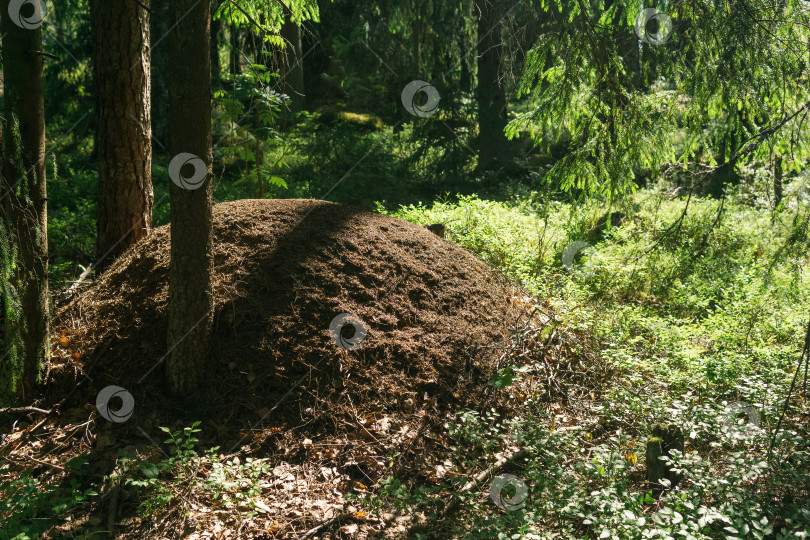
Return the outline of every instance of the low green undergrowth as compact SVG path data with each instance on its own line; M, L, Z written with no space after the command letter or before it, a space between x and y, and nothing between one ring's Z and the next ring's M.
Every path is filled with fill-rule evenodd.
M0 540L27 540L37 538L63 518L70 515L77 508L98 495L94 488L82 486L74 476L87 461L84 457L77 457L65 463L64 468L67 479L63 481L44 481L35 477L28 471L19 474L13 473L8 475L10 479L5 479L8 465L0 460Z
M393 477L385 478L377 495L361 499L374 510L398 509L425 515L432 524L446 519L457 523L452 536L470 538L683 538L688 539L807 538L810 509L807 504L810 463L806 435L792 430L783 432L778 442L780 457L768 463L764 458L769 443L765 431L730 427L726 411L713 403L681 402L669 414L688 434L685 453L674 455L670 465L684 476L677 488L664 490L660 496L643 486L643 442L619 429L595 441L592 433L585 431L548 431L548 419L530 414L509 424L512 439L530 450L529 457L513 465L512 491L498 492L498 477L489 479L472 491L462 489L470 479L464 476L433 486L406 486ZM444 513L447 499L457 499L463 520ZM460 450L456 458L468 467L476 465L463 457L467 450ZM485 423L474 424L481 436L491 428ZM494 502L498 496L510 504ZM459 444L470 443L470 439L461 439ZM473 426L465 426L468 436Z
M392 215L420 224L445 222L450 240L471 251L555 306L559 318L569 327L585 331L598 341L601 361L609 362L617 376L606 384L597 408L572 431L555 431L557 419L545 409L527 402L524 415L502 424L504 432L492 434L493 424L460 411L457 459L464 471L477 471L493 460L491 450L481 462L469 462L471 445L500 450L506 438L531 450L527 459L509 469L526 487L519 509L503 510L485 495L490 484L464 490L465 474L439 485L419 486L388 477L365 503L378 510L399 507L450 527L454 538L802 538L810 536L810 464L806 398L794 391L779 432L776 424L801 353L810 305L810 282L806 273L810 208L801 197L788 198L777 211L741 191L723 200L672 198L660 187L638 192L610 208L596 200L577 205L544 200L536 196L510 202L486 201L475 196L387 211ZM687 437L683 455L675 451L673 466L684 476L680 484L657 495L645 482L645 442L657 422L676 423ZM445 515L444 499L458 497L460 504L455 515ZM773 437L775 444L769 459L768 448Z
M173 431L165 427L159 428L170 437L163 442L170 447L169 454L157 461L136 459L132 456L123 455L119 457L118 467L112 477L123 478L125 485L137 488L138 512L141 517L157 514L174 500L181 498L186 501L190 499L204 500L211 506L225 508L238 507L240 519L249 520L258 512L255 502L261 491L261 485L270 468L266 459L256 459L248 458L242 463L239 458L226 459L217 453L219 447L213 447L200 454L195 448L198 438L194 435L200 431L198 421L182 430Z

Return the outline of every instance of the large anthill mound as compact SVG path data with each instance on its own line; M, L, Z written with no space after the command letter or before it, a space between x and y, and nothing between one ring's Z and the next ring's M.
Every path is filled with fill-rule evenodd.
M351 206L311 200L243 200L214 206L214 307L209 371L198 394L183 398L169 397L162 372L165 364L169 269L169 226L160 227L126 253L92 284L57 311L53 346L58 362L51 371L53 382L75 382L85 371L91 378L77 394L78 403L94 400L95 392L108 385L122 386L136 398L136 420L147 426L176 418L209 420L225 439L270 428L298 426L310 436L336 435L342 414L352 411L359 419L393 410L412 410L429 400L446 411L483 400L493 357L484 347L504 340L516 315L512 286L470 253L416 225ZM368 333L354 350L340 349L330 335L330 322L343 312L359 318ZM279 407L272 407L292 389Z
M40 475L59 475L66 460L85 452L91 461L84 473L111 474L120 451L155 462L168 450L159 427L181 428L201 420L200 449L218 445L221 455L266 458L272 467L255 502L268 512L246 523L238 506L223 513L220 502L204 492L181 490L160 515L149 521L137 518L141 494L131 488L102 487L100 502L64 527L117 527L116 538L195 537L192 531L213 530L216 538L238 529L237 537L301 537L301 530L336 515L330 527L358 517L343 497L347 492L367 489L388 474L415 483L432 483L465 472L448 457L455 445L446 425L458 410L500 408L503 419L520 396L544 396L550 405L583 401L590 387L560 386L561 377L601 377L601 371L589 368L571 331L467 251L419 226L354 207L313 200L243 200L214 207L214 311L207 369L199 390L191 396L171 396L164 377L169 279L169 226L161 227L130 249L94 282L60 303L54 318L53 356L45 396L35 404L53 409L48 417L20 423L2 440L0 451ZM122 387L134 397L134 410L130 418L106 420L97 408L98 392L112 385ZM496 369L523 362L537 367L518 390L500 391L486 383ZM330 332L330 324L344 313L358 319L365 337L354 349L340 348ZM386 520L364 524L377 533L398 522ZM109 407L116 411L122 404L115 398ZM342 338L354 340L350 329Z

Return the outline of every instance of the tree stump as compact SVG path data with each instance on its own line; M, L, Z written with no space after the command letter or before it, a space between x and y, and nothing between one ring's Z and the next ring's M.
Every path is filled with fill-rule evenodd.
M652 436L648 440L646 448L646 456L647 478L655 493L659 494L663 487L660 481L665 478L670 481L670 487L674 488L682 480L682 475L674 472L660 457L671 457L670 450L677 450L682 453L684 449L684 439L683 434L679 427L674 424L657 424L652 431Z

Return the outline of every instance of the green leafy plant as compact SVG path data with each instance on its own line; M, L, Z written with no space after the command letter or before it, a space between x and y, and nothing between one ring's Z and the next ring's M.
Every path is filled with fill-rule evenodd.
M37 538L62 518L68 516L80 506L88 502L99 493L92 487L83 487L75 477L82 467L87 464L87 459L82 455L67 461L64 466L67 477L65 481L53 482L44 482L26 471L9 480L1 479L11 472L7 464L0 460L0 518L0 538L4 540L26 540Z
M219 447L213 447L201 454L194 449L199 440L194 434L201 431L197 426L201 423L197 420L190 427L173 431L165 427L159 428L170 436L163 443L170 445L169 456L154 463L150 461L138 461L128 456L119 457L119 464L126 484L140 489L139 513L143 516L151 515L170 504L179 491L191 492L193 497L206 500L207 505L221 505L228 508L238 505L248 510L242 514L247 520L257 513L256 501L262 490L263 482L270 468L266 459L247 458L244 463L237 457L226 460L217 453Z

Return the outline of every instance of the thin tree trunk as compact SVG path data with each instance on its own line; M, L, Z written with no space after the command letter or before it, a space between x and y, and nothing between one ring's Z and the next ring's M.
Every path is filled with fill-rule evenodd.
M4 161L2 131L3 131L2 121L0 121L0 404L8 401L12 394L8 388L12 374L7 372L5 360L9 353L11 344L7 341L8 337L6 327L8 323L6 310L10 307L6 299L11 294L10 283L11 276L9 272L11 259L11 253L8 252L9 240L6 223L8 215L5 209L5 194L8 188L4 178L3 167Z
M707 194L716 199L723 197L725 190L725 184L729 183L736 184L739 180L736 171L736 165L737 159L733 159L729 162L725 162L726 154L733 155L736 151L732 135L724 136L723 136L720 142L716 161L721 164L711 173L705 188Z
M230 34L230 47L229 56L230 72L232 76L236 76L242 74L241 63L241 53L242 45L241 32L240 28L232 24L229 30Z
M478 168L490 168L498 162L503 163L510 161L509 145L504 132L507 121L507 110L503 71L503 43L501 35L502 0L478 0L476 4L478 13L478 75L479 157Z
M256 167L256 176L258 191L258 198L262 199L265 197L264 190L264 183L262 175L262 168L264 160L262 147L261 144L261 139L257 137L255 145Z
M773 182L774 202L774 208L777 208L781 204L783 197L783 168L782 164L783 158L781 155L776 155L773 160L773 170L774 178Z
M196 0L175 0L172 4L172 22L183 21L171 31L169 98L170 151L172 156L184 153L192 154L204 162L205 179L197 189L182 189L173 180L170 186L171 208L171 259L170 266L168 344L171 352L167 364L167 378L174 393L187 395L196 389L205 369L212 318L212 271L213 251L212 228L212 187L211 182L212 160L210 43L210 3ZM182 176L189 179L195 172L190 164L181 169Z
M245 40L245 47L244 47L250 62L260 64L264 62L267 58L262 54L264 43L256 30L252 26L248 28Z
M264 183L262 175L262 167L264 164L264 157L262 145L262 126L259 107L256 107L254 111L255 145L254 149L255 163L255 169L257 186L258 198L263 199L264 197Z
M9 399L20 403L30 401L49 359L49 317L47 217L43 76L42 34L40 28L24 29L11 20L9 12L10 0L3 0L0 4L0 29L2 33L5 115L3 130L3 170L1 188L3 222L7 224L12 246L19 258L11 278L17 291L19 317L12 321L6 321L6 338L10 329L20 334L20 351L3 351L0 355L5 357L0 364L0 373L4 385L16 382L5 379L12 373L21 376L20 384L13 388L6 386ZM11 329L9 323L17 326Z
M133 2L114 3L107 0L93 0L90 5L95 34L97 78L98 118L97 144L99 169L97 239L98 266L104 268L134 243L146 236L151 228L151 217L154 200L151 175L150 55L149 46L149 0L140 0L143 6Z
M301 27L292 21L288 14L281 30L281 37L286 41L286 48L282 57L282 66L283 74L281 90L291 98L290 108L294 113L303 110L306 104L303 69Z
M421 23L420 16L421 12L420 5L420 0L414 0L412 8L413 9L412 14L413 18L411 24L412 51L414 66L414 73L421 73L421 38L420 31Z
M222 21L219 19L214 20L213 15L220 4L220 0L213 0L212 5L211 36L210 45L212 80L212 84L215 89L221 87L222 69L219 52L220 38L222 31Z
M156 142L155 151L168 152L168 99L169 45L169 36L170 4L168 0L154 0L152 4L150 53L151 59L151 98L152 140Z

